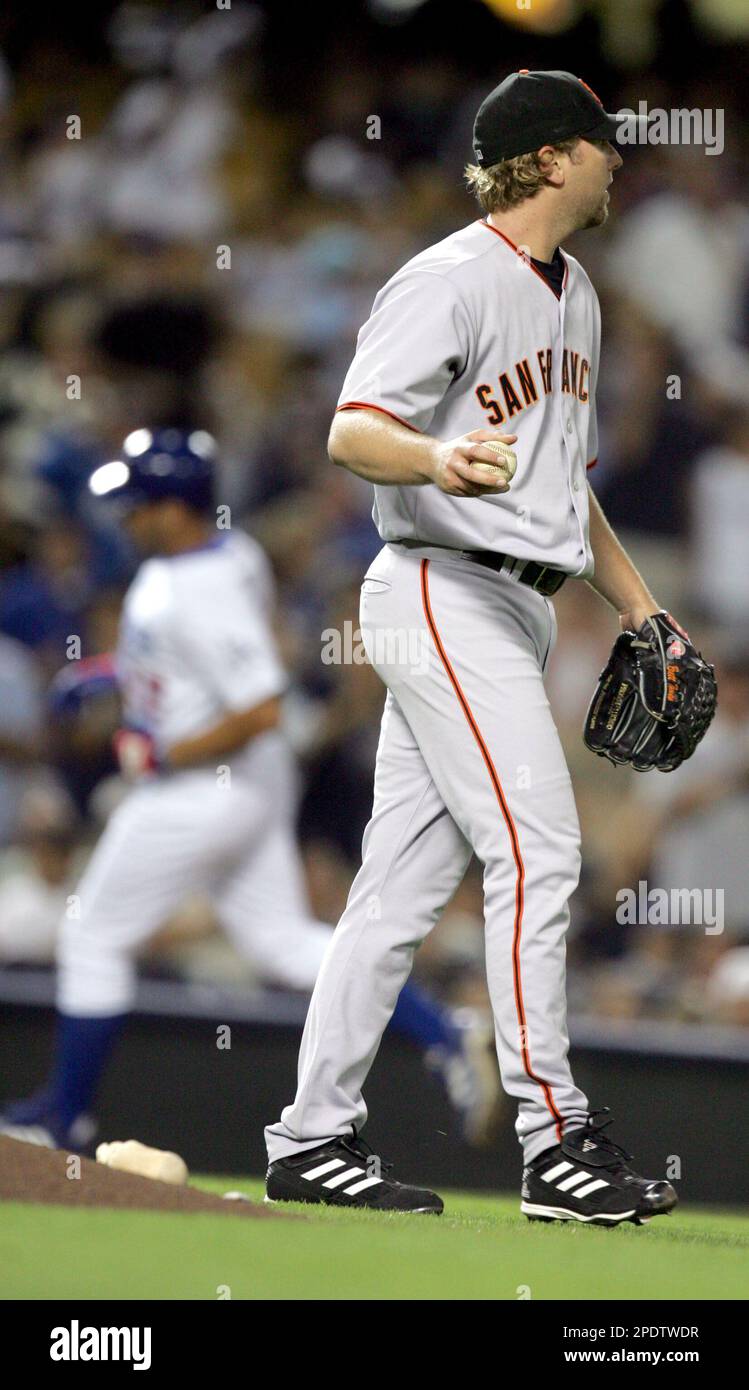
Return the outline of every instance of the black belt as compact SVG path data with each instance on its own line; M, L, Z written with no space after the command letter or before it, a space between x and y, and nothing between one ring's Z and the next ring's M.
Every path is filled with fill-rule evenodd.
M532 561L523 561L494 551L463 551L465 556L495 571L502 571L516 578L519 583L529 586L544 596L550 596L558 592L568 576L564 571Z
M429 543L411 539L403 539L393 543L408 549L429 545L434 549L440 549L475 561L495 571L502 571L547 597L556 594L568 577L567 573L553 567L539 564L532 560L525 561L497 552L482 550L475 551L469 550L456 551L453 547L433 546Z

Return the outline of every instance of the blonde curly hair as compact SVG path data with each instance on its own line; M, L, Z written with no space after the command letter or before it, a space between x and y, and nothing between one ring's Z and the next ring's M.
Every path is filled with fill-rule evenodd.
M486 167L470 164L466 166L465 177L469 189L477 198L485 213L504 212L535 196L546 183L546 174L537 152L533 151ZM558 152L571 155L580 141L578 136L561 142L553 147Z

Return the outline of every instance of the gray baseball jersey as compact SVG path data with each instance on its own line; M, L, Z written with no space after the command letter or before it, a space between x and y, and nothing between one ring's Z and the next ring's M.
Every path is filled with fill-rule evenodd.
M393 416L412 429L446 440L485 427L516 434L517 473L509 493L465 499L423 486L375 486L374 518L383 541L413 539L456 548L491 549L555 566L577 576L591 572L586 476L597 455L595 392L600 346L600 312L596 294L586 273L574 258L565 254L567 267L561 300L525 255L486 221L477 221L417 255L397 272L377 294L370 317L359 333L356 353L340 394L339 410L368 406Z

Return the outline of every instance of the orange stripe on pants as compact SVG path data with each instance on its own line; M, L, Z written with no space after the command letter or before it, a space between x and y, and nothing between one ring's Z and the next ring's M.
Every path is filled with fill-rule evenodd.
M422 602L426 620L440 659L457 697L487 769L510 839L516 870L516 882L512 956L514 993L520 1036L522 1061L526 1074L542 1089L547 1108L555 1120L557 1139L562 1140L563 1120L554 1102L550 1085L533 1071L527 1041L527 1029L522 990L520 955L524 898L524 884L525 872L516 828L501 786L498 774L464 692L448 658L438 631L430 603L428 574L430 561L422 558L420 566Z

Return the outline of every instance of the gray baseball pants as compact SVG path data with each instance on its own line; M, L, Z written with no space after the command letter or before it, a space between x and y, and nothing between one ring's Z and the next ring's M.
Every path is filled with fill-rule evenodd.
M560 1140L563 1130L585 1123L588 1100L573 1082L568 1062L565 984L565 936L569 920L568 901L577 884L580 865L579 827L570 777L543 685L543 672L557 633L552 603L535 591L462 555L427 546L411 548L386 544L362 584L360 623L367 655L388 688L376 761L373 813L363 838L363 862L326 953L313 994L301 1044L296 1098L265 1131L270 1161L362 1129L368 1114L361 1091L419 944L431 930L465 874L472 851L483 866L486 965L503 1086L518 1102L517 1132L527 1162Z

